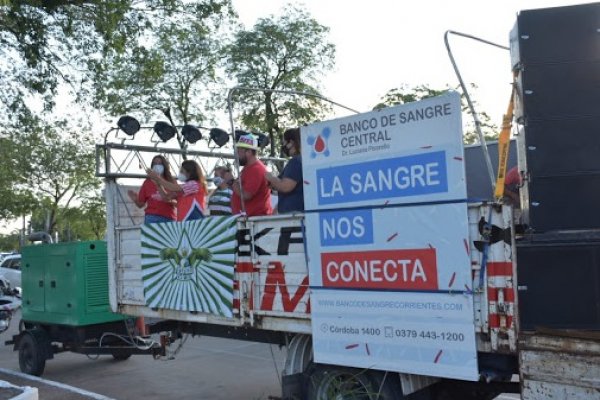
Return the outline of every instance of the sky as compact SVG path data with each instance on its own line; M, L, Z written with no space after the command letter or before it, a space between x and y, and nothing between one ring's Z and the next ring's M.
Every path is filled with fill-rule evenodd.
M336 68L323 81L322 94L345 105L364 111L372 109L387 91L403 84L410 85L428 84L434 88L443 88L447 85L457 86L458 82L448 57L443 40L444 32L451 30L470 34L505 46L509 45L509 33L516 20L517 13L521 10L578 4L583 2L546 0L452 0L418 0L414 1L396 0L306 0L290 2L294 4L303 4L318 22L330 28L330 40L336 47ZM508 105L510 93L511 71L509 52L452 35L450 43L464 81L474 83L479 87L472 95L482 110L487 112L498 126ZM278 13L287 2L274 0L233 0L234 7L247 29L259 18Z
M329 40L337 47L335 69L323 77L321 93L333 100L360 111L370 111L388 90L405 85L411 86L427 84L434 88L444 88L448 85L457 86L458 82L446 52L443 38L446 31L451 30L473 35L505 46L509 46L509 34L520 10L561 6L586 3L566 0L418 0L414 1L396 0L312 0L294 1L272 0L232 0L241 21L249 30L258 18L279 14L287 3L303 5L318 22L330 28ZM485 111L498 126L508 104L512 78L509 52L456 36L451 36L450 43L465 83L475 83L479 88L470 95L478 103L477 111ZM12 220L8 227L0 225L0 232L12 231L17 226ZM99 124L98 134L106 132L105 124ZM348 115L347 111L339 110L337 116Z

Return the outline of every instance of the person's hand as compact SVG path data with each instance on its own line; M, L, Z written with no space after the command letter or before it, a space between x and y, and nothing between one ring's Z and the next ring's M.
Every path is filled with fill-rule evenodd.
M148 177L153 180L156 181L160 178L160 176L157 172L152 169L147 168L146 170L147 174Z
M138 197L138 193L132 190L128 190L127 194L130 199L134 202L136 202Z
M241 193L241 187L239 179L235 179L231 184L231 187L234 192L238 194Z

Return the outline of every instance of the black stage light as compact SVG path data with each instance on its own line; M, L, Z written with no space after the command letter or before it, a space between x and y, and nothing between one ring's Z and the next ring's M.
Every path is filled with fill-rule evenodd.
M182 128L181 133L185 140L190 143L195 143L199 140L202 139L202 135L199 129L196 127L192 125L184 125Z
M176 135L176 128L167 122L159 121L155 123L153 130L163 142L166 142L172 138Z
M209 133L210 137L210 138L217 146L222 147L229 141L229 134L225 131L221 129L217 128L212 128Z
M126 135L132 136L136 134L140 129L140 123L133 117L127 115L119 118L117 124L118 128L125 132Z

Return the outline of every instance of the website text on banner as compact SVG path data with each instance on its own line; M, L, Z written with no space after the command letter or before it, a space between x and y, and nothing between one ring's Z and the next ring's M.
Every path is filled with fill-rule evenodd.
M314 356L316 362L472 380L476 380L478 376L469 254L465 176L459 95L454 92L440 97L341 119L319 123L302 128L303 160L307 231L319 233L306 236L310 275Z

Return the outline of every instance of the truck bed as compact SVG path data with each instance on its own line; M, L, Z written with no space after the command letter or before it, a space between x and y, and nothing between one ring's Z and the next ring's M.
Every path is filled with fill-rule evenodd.
M125 192L132 187L119 185L113 181L107 181L106 192L108 215L108 241L110 301L113 311L131 315L197 323L202 323L290 333L311 334L310 287L305 251L304 214L241 218L237 222L237 246L233 287L233 317L229 318L210 314L147 307L144 295L141 261L141 227L144 213L130 201ZM465 245L465 251L469 252L473 277L472 286L460 289L474 292L475 331L477 335L477 348L479 352L516 353L516 266L513 261L514 249L514 238L512 234L512 208L474 202L468 206L470 240ZM483 264L484 280L479 282ZM489 232L484 229L491 226Z

